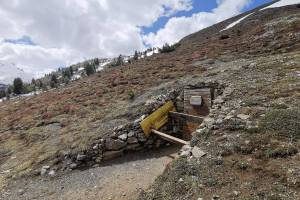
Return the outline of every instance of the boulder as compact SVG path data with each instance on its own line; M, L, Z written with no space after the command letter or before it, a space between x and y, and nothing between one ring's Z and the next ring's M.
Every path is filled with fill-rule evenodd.
M104 152L103 156L103 160L109 160L119 157L123 155L123 150L119 150L121 151L110 151Z
M250 116L248 115L243 114L239 114L238 116L237 114L237 117L243 120L246 120L250 118Z
M141 149L142 147L141 148L140 144L131 144L126 146L126 150L133 151L137 151Z
M190 156L191 154L192 147L189 145L184 145L180 151L180 156Z
M118 135L118 139L123 140L121 141L126 141L128 136L127 136L126 132L125 134L123 134L119 136Z
M128 144L134 144L138 143L138 139L135 137L131 137L127 139Z
M79 161L83 161L88 157L86 155L82 154L78 154L76 160Z
M107 139L105 143L105 146L107 150L115 150L113 151L119 150L126 146L126 142L123 141L118 139L117 140L111 139Z
M43 166L40 172L40 173L42 176L45 175L50 168L50 166Z
M199 148L195 146L195 147L192 148L192 155L196 158L200 158L204 156L205 155L207 154Z
M131 131L128 133L128 137L131 137L135 136L135 132L133 131Z

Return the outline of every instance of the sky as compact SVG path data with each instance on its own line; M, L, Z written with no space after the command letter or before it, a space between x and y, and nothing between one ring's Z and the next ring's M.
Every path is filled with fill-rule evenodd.
M127 55L133 54L134 50L143 50L149 47L159 47L166 43L175 43L185 36L263 4L271 2L271 0L150 0L36 0L9 0L0 2L0 27L6 27L0 29L0 63L14 63L27 73L37 77L56 69L90 58L96 57L103 58L116 56L120 54Z

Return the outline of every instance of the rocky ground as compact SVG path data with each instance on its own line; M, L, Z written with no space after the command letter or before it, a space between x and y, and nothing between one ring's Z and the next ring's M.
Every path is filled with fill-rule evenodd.
M177 154L178 148L176 145L171 147L164 148L150 152L142 152L135 154L129 154L119 159L117 159L111 162L105 162L102 166L81 171L75 171L61 175L56 175L50 178L41 178L23 179L12 182L9 186L5 193L0 193L0 199L3 200L31 200L35 199L40 200L49 200L53 199L70 200L129 200L136 199L140 191L150 186L158 175L162 173L166 167L174 158Z
M238 60L224 64L212 64L213 71L203 74L203 80L223 80L226 86L223 94L214 100L214 104L209 116L205 118L204 122L195 133L191 142L191 147L187 146L182 149L181 157L171 164L164 174L158 178L153 186L140 194L140 199L181 199L263 199L300 199L300 170L299 166L300 156L300 106L299 90L300 78L299 74L300 66L300 56L299 52L285 54L257 58L249 60ZM204 152L198 157L192 154L194 145Z

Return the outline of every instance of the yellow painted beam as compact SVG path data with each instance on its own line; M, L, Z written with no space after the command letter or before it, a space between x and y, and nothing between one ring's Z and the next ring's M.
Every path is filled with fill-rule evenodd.
M158 130L167 123L169 119L168 114L171 111L176 111L176 109L172 101L170 101L158 109L142 121L140 124L144 132L147 137L150 136L151 132L152 129L157 130Z

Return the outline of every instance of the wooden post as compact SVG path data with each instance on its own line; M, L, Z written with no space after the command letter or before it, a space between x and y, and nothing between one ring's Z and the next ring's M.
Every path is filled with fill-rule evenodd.
M150 131L155 134L160 136L166 140L171 142L180 144L184 145L188 145L190 143L186 141L180 139L167 134L161 132L153 129Z

